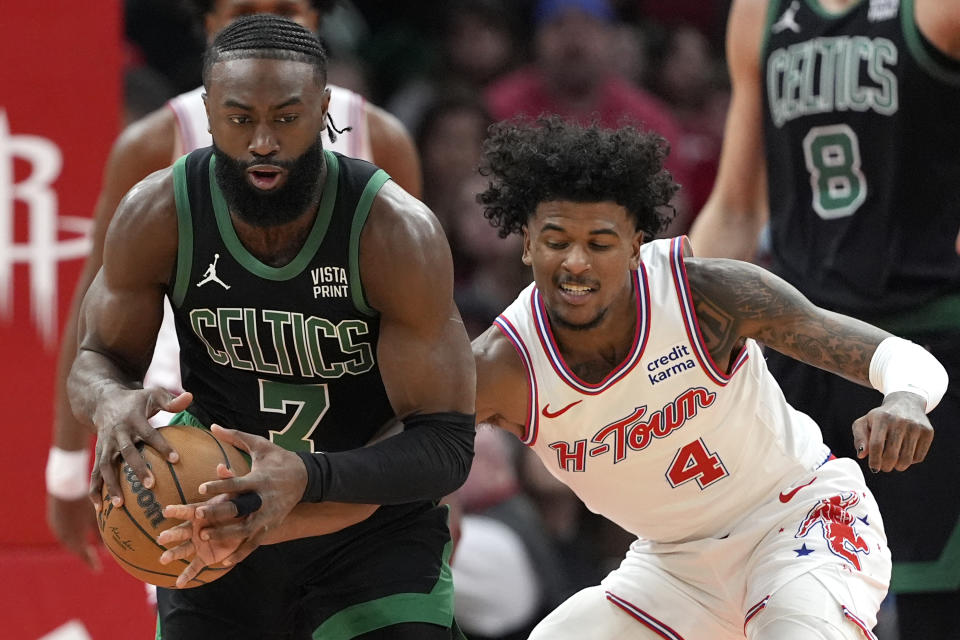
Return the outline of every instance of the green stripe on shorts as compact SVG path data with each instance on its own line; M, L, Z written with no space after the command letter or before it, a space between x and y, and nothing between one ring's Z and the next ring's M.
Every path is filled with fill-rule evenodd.
M195 427L210 431L209 426L204 424L194 415L187 410L184 410L172 416L167 426L173 426L178 425ZM248 464L253 464L249 453L239 448L238 450L241 456L245 459Z
M180 425L184 425L198 427L209 431L209 427L201 422L192 414L186 410L178 413L172 416L167 426Z
M388 626L404 623L430 623L449 628L453 623L453 585L449 559L452 549L452 541L445 544L440 574L436 584L429 593L398 593L348 607L336 613L321 624L313 633L312 638L316 640L346 640Z

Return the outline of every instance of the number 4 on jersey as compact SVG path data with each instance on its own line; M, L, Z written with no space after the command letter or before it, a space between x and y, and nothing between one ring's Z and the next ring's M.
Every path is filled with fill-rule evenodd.
M685 483L695 479L701 489L729 475L719 457L714 453L708 450L701 438L683 446L677 452L665 475L672 487L676 488Z

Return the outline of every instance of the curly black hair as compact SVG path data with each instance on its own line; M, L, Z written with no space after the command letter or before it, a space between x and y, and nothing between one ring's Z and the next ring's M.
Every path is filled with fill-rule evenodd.
M484 205L484 215L498 231L501 238L519 232L541 202L560 200L579 202L612 201L624 207L648 241L665 228L675 214L670 202L679 187L663 164L669 150L667 142L657 134L626 123L618 129L605 129L595 122L589 126L582 126L555 116L541 117L534 120L522 117L492 125L485 143L480 173L491 179L488 188L477 196L477 202Z

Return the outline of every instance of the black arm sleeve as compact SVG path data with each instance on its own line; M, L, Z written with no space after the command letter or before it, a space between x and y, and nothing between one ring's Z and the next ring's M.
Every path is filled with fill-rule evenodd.
M438 499L456 490L466 479L472 462L475 427L475 415L450 412L409 416L404 421L404 431L371 446L342 452L320 453L298 453L306 467L308 475L307 485L301 502L327 501L386 505Z

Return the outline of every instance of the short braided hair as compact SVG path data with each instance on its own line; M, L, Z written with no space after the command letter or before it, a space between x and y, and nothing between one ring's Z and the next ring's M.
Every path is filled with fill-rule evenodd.
M291 20L268 14L261 14L240 17L222 30L205 52L202 71L204 86L208 88L210 70L216 62L227 60L257 58L301 61L314 65L318 82L322 85L326 83L327 57L322 45L315 34Z

